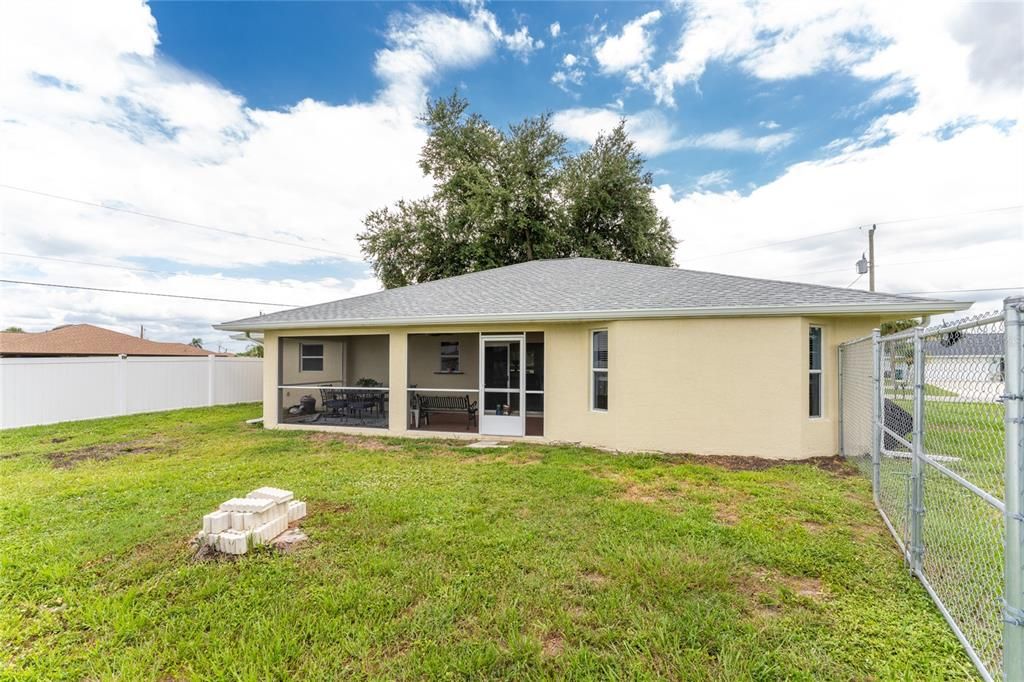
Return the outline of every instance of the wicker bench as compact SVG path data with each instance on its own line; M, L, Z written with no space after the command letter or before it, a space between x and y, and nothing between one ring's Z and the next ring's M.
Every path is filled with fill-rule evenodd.
M461 396L432 396L415 394L413 402L414 426L419 429L419 423L428 424L431 413L463 413L467 415L467 429L477 424L477 401L470 401L469 395Z

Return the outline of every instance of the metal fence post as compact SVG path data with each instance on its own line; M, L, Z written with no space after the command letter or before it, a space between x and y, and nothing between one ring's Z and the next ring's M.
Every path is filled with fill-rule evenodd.
M1004 300L1005 328L1004 370L1005 378L1005 394L1003 398L1005 413L1005 517L1005 549L1003 650L1003 671L1005 680L1024 680L1024 555L1024 516L1024 470L1024 366L1024 331L1022 327L1024 296Z
M872 464L872 486L873 496L876 506L880 505L881 459L881 452L883 440L883 421L884 407L883 392L884 388L882 362L882 345L880 328L872 329L872 346L873 388L872 411L872 442L871 446Z
M911 479L910 554L912 572L917 575L922 574L923 568L924 545L923 532L924 498L924 464L923 460L925 426L924 422L925 408L924 390L925 386L925 361L923 349L923 327L916 327L913 338L913 363L914 371L913 404L912 467Z
M844 427L845 423L844 414L844 367L843 356L844 346L841 344L837 346L838 389L838 448L840 457L845 458L846 454L845 450Z

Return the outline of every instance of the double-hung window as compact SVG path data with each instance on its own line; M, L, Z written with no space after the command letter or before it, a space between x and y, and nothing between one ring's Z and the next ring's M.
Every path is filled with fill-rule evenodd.
M809 417L822 417L822 327L810 326L809 331Z
M442 373L455 373L460 371L460 362L459 341L440 341L440 366L439 371Z
M324 370L324 344L306 344L304 343L300 345L300 372L319 372Z
M591 332L591 409L597 411L607 411L608 407L608 330L596 330Z

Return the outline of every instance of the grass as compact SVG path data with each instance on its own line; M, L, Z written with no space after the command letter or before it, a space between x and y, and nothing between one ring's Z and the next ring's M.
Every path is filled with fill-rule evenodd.
M924 570L933 586L988 667L999 676L1002 649L1003 541L1005 530L1002 514L975 494L927 465L924 469ZM997 403L926 401L924 405L924 450L929 454L956 457L954 461L942 461L944 465L999 499L1005 499L1005 446L1004 405ZM910 459L882 458L880 503L905 543L908 536L908 503L912 465ZM914 408L910 400L896 401L909 412Z
M741 471L684 458L615 455L581 448L527 445L478 451L439 441L365 440L249 428L241 421L257 412L253 405L172 412L2 432L0 446L0 678L25 679L539 678L724 679L961 679L974 677L973 667L919 584L910 577L873 508L868 481L840 465L823 468L808 463ZM264 484L290 488L309 503L308 544L291 554L257 551L237 561L195 561L189 541L204 514L225 499Z
M896 397L901 398L912 399L913 389L909 382L895 382L891 379L886 379L885 382L886 391L890 396L894 393ZM957 397L959 394L953 391L931 384L926 383L924 386L924 395L930 397Z

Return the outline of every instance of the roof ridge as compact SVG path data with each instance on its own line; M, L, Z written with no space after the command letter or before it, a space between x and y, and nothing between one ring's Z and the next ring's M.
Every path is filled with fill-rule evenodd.
M232 324L258 325L262 321L273 325L285 320L336 321L348 319L438 319L452 315L499 316L506 313L549 315L599 311L717 309L767 309L813 307L837 310L852 306L858 309L951 310L965 307L956 301L847 288L789 280L761 278L669 266L578 256L536 259L393 288L223 323L217 328L231 328Z

